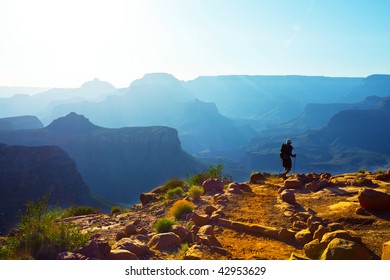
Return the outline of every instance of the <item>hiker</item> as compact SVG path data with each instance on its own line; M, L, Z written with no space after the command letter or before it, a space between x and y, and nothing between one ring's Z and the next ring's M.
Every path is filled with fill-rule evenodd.
M293 147L292 146L292 141L289 139L285 141L287 142L282 144L280 152L280 157L282 161L282 166L283 164L284 170L283 177L287 177L285 176L291 171L292 165L291 157L296 157L296 154L292 154Z

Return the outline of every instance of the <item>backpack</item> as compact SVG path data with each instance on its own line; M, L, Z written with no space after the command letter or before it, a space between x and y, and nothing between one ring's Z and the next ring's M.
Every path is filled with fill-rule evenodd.
M284 143L285 144L282 144L280 152L280 158L284 159L285 158L290 157L291 150L290 149L288 145Z

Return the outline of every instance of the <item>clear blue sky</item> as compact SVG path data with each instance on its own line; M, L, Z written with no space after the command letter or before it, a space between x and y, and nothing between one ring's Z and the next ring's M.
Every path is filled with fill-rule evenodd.
M0 85L76 87L96 77L109 82L118 87L128 86L131 81L151 72L167 72L184 81L202 75L245 74L254 75L283 75L288 74L338 76L365 76L375 73L390 73L390 1L384 0L163 0L0 0Z

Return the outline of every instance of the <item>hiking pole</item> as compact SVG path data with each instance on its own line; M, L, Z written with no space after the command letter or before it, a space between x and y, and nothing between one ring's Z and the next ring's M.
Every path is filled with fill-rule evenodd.
M296 157L295 155L294 160L293 169L293 173L295 173Z

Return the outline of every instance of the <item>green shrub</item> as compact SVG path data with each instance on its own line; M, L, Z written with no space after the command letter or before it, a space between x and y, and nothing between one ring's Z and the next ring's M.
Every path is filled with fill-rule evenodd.
M230 181L232 180L231 176L222 172L223 168L223 164L220 164L216 166L211 166L206 170L200 173L194 175L190 177L187 174L187 184L191 186L194 185L202 185L202 183L206 180L210 178L215 178L220 179L226 181Z
M172 178L162 185L159 189L160 192L165 193L170 190L179 187L184 188L186 182L184 180L177 178Z
M200 198L203 194L204 193L204 189L202 187L196 186L191 186L189 189L188 194L192 199L196 200Z
M26 213L21 217L21 221L17 233L14 237L7 239L7 245L1 249L2 254L6 254L5 258L22 259L55 259L60 252L76 250L86 244L90 237L89 234L82 234L74 224L68 223L66 224L58 220L60 217L60 210L56 209L49 211L48 206L48 199L45 198L37 202L30 202L26 203Z
M363 173L364 175L365 171L364 169L360 169L359 168L358 173Z
M117 205L116 205L112 207L110 213L112 215L116 215L122 213L122 209L121 206Z
M176 222L167 218L162 218L158 220L157 221L155 225L155 229L157 233L160 233L169 232L172 226L176 224Z
M65 218L77 216L93 214L97 214L101 213L101 211L100 209L96 209L92 207L88 206L71 206L63 211L61 218Z
M194 204L188 201L184 200L177 200L172 206L170 210L170 214L174 216L176 219L180 219L185 214L190 213L192 212L194 208Z
M167 199L171 199L175 197L182 197L184 194L184 192L182 188L180 187L176 187L176 188L168 190L165 197Z

